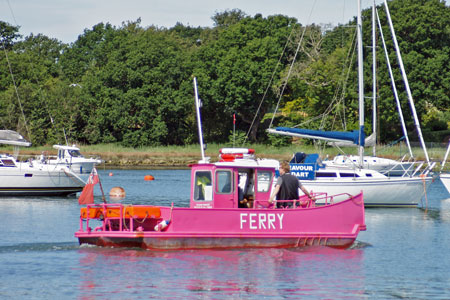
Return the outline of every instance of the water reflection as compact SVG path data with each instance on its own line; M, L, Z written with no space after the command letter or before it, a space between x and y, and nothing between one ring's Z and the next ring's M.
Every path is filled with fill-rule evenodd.
M102 295L113 299L117 293L128 293L139 295L150 293L154 296L166 298L184 298L194 296L217 298L241 297L250 298L273 297L299 297L307 295L329 298L360 298L364 293L364 273L362 269L363 249L340 250L323 247L314 247L296 250L286 249L213 250L179 251L164 251L158 252L136 249L122 249L91 247L81 247L79 251L81 280L79 289L82 296L87 298ZM105 271L108 275L107 281L102 275Z

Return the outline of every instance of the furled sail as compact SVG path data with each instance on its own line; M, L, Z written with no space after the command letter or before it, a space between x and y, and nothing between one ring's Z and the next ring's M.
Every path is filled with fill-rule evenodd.
M10 130L0 130L0 144L12 145L19 146L23 146L27 147L31 146L31 143L26 140L18 133L14 131Z
M353 142L345 141L342 141L338 142L329 142L328 144L333 146L344 147L354 147L358 146L352 143ZM367 147L371 147L375 145L375 135L372 133L371 135L365 138L364 146Z
M360 130L354 130L349 132L331 131L326 131L305 129L297 128L281 127L277 127L273 129L268 129L269 133L285 135L300 137L305 138L316 139L323 140L331 142L339 142L346 141L351 142L356 145L365 146L365 136L364 131L362 126Z

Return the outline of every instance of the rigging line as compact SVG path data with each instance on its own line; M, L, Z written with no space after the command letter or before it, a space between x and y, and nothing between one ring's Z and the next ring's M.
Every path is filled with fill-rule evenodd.
M291 64L284 84L279 97L275 110L268 128L271 128L272 125L281 100L283 94L288 82L288 78L289 78L292 71L293 67L294 64L304 37L306 30L308 26L307 25L305 26L299 42L294 56ZM310 13L308 17L307 23L309 23L314 7L317 1L318 0L315 0L311 9Z
M337 105L345 100L345 93L348 80L352 66L354 54L355 54L356 45L355 41L356 35L356 30L351 44L348 51L347 55L342 67L342 72L340 77L343 78L346 70L345 66L348 65L346 74L345 79L341 79L342 85L342 93L340 90L341 83L335 93L333 99L323 114L323 115L328 116L335 105ZM325 121L324 119L323 119L319 129L323 129ZM343 108L344 120L345 125L345 107ZM340 99L338 99L338 94L341 93ZM350 58L350 64L348 62ZM343 127L346 129L346 126Z
M342 84L339 84L329 105L326 109L322 114L318 116L323 118L319 126L320 130L324 129L325 119L331 112L334 107L342 102L344 104L342 110L343 110L341 120L343 119L343 127L345 131L346 129L345 104L345 93L347 85L348 80L352 66L356 45L355 41L356 39L356 29L355 31L350 46L347 52L347 55L343 64L342 65L342 70L340 78L346 78L341 80ZM347 74L345 77L346 67L344 67L348 65L347 70ZM341 92L341 96L339 98L338 96ZM341 46L343 48L343 41ZM348 62L350 57L350 64ZM305 125L305 122L301 123ZM293 127L300 126L297 125Z
M264 101L272 82L275 75L277 69L280 64L282 57L283 57L287 47L290 42L292 33L293 33L295 29L294 25L288 37L283 50L275 67L270 80L264 93L254 117L242 145L244 145L247 140L251 130L256 120L257 115L258 115L263 102ZM289 27L291 23L291 21L289 21L288 26Z
M350 56L350 63L348 63L347 71L346 74L345 78L342 82L342 88L341 95L339 99L336 99L336 105L340 104L342 101L343 105L342 111L343 115L343 130L347 130L346 126L345 109L345 94L348 80L352 66L353 62L353 60L356 48L356 43L354 43L355 39L354 38L352 42L353 47L350 47L349 50L348 55L345 62L343 66L342 75L340 76L344 77L345 69L345 64L346 66L349 58ZM338 111L336 111L335 118L338 113ZM338 97L337 94L336 97ZM356 34L354 37L355 38Z
M9 0L6 0L7 3L13 19L16 25L17 26L18 26L17 23L16 19L11 6Z
M353 39L351 45L347 54L346 61L344 64L342 72L344 74L345 70L345 66L348 62L347 73L345 79L343 82L342 88L341 97L340 101L338 103L342 102L343 104L342 113L343 111L343 126L344 130L347 130L346 124L345 103L345 95L347 88L348 79L350 75L351 70L356 51L356 29L353 36ZM348 63L349 58L350 62Z
M19 26L17 22L12 8L10 4L9 0L6 0L7 3L13 20L17 28ZM50 115L50 110L48 105L48 101L44 101L47 109L47 112L49 116L53 128L55 128L54 120L51 114ZM42 87L40 85L39 87L38 94L44 98L42 91ZM32 64L32 61L30 56L30 64ZM28 132L28 129L27 130ZM64 134L65 136L65 133Z
M25 128L27 132L29 140L31 137L26 120L23 108L19 95L17 87L12 70L11 64L7 53L5 45L3 39L1 39L2 44L7 62L10 73L15 90L15 95L16 93L17 98L24 122Z

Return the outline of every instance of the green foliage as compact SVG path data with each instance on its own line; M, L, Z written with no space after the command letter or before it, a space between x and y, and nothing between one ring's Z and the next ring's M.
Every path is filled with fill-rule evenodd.
M0 44L2 49L11 50L15 40L21 37L21 35L17 32L19 31L19 27L10 25L11 24L1 21L0 22Z
M229 143L235 114L237 137L240 143L248 133L250 142L268 143L278 147L291 143L292 138L268 135L264 133L278 104L273 125L303 125L312 129L352 130L358 127L358 102L354 28L355 20L327 31L315 25L303 27L294 18L278 15L264 17L260 14L249 16L239 9L216 13L212 18L215 25L211 28L191 27L178 23L172 28L140 27L140 20L124 22L119 28L102 22L86 30L69 46L44 35L30 35L20 41L19 28L0 21L1 40L8 56L0 55L0 117L4 128L18 130L36 145L68 142L80 142L85 144L114 143L129 147L157 146L190 144L198 142L192 82L192 77L196 75L201 99L205 143ZM423 129L428 132L449 130L450 117L450 8L438 0L396 0L388 2L416 107ZM402 134L383 51L378 46L378 124L382 143L402 137ZM413 131L414 127L385 17L384 7L380 4L379 11L397 86L408 130ZM371 47L364 47L366 96L371 96ZM371 45L371 11L363 11L364 44ZM303 30L305 30L303 43L282 96L279 96ZM371 106L368 102L365 107L367 134L371 129Z
M268 144L274 147L283 147L288 146L292 144L292 137L280 135L269 135L268 138Z
M230 131L229 134L228 138L228 142L230 145L231 146L240 147L244 147L247 141L246 137L246 133L238 130L233 133L233 131Z

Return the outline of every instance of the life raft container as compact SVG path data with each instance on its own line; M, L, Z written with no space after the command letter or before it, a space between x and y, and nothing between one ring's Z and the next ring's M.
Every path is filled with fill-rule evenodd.
M255 157L254 155L255 151L254 149L242 148L223 148L219 150L220 156L220 162L231 162L236 160L237 159L254 159Z

